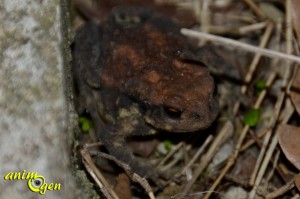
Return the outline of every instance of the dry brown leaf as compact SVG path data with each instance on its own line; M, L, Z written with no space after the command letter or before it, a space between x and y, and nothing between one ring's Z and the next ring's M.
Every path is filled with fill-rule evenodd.
M298 127L293 126L289 125L283 125L283 124L279 126L278 131L278 135L279 143L285 155L290 162L296 167L300 170L300 143L299 145L300 137L300 128Z
M300 174L298 174L294 176L294 181L295 185L300 192Z
M300 115L300 71L299 68L294 78L290 93L291 99L299 115Z
M118 198L127 199L131 199L132 197L131 189L130 187L131 185L130 180L126 174L122 173L117 177L117 181L116 184L114 188L115 193L120 197Z
M291 0L291 4L292 8L291 10L292 14L293 26L295 30L298 40L299 45L300 43L300 1L298 0Z

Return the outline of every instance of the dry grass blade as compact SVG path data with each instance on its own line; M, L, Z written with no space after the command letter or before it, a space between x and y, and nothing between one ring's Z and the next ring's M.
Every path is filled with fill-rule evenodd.
M221 130L216 137L214 141L208 150L208 151L201 159L200 164L195 172L193 177L186 185L182 193L183 195L187 194L190 190L192 186L195 182L199 176L200 176L219 148L224 141L226 141L232 133L233 132L233 128L232 123L228 121L229 122L226 122Z
M240 42L235 40L222 37L210 34L183 28L182 30L181 28L181 33L187 36L196 38L201 39L203 39L215 42L223 45L227 45L239 48L250 52L257 53L261 54L262 55L277 59L283 59L283 60L295 62L300 63L300 57L296 56L290 55L283 53L258 47Z
M254 184L253 188L249 194L248 198L250 199L254 199L259 183L260 183L263 176L270 161L272 155L275 149L278 142L278 138L276 133L273 137L267 152L266 153L266 157L265 155L264 161L263 161L257 176Z
M299 45L300 43L300 11L299 13L300 7L300 1L298 0L292 0L291 2L292 6L291 13L293 21L293 26L295 30L298 40Z
M191 167L191 165L195 163L195 162L202 153L204 150L208 145L209 144L210 144L213 138L213 137L211 134L205 141L203 145L198 149L196 153L193 157L186 165L182 170L180 173L180 175L183 175L186 171L187 169Z
M286 184L275 191L266 195L265 198L267 199L271 199L276 198L282 195L294 187L294 179L290 181Z
M299 93L300 89L300 72L299 67L298 67L292 82L293 82L291 86L290 92L290 96L293 103L299 115L300 113L300 91Z
M244 1L248 6L249 4L249 6L260 18L265 19L266 17L265 13L261 10L259 6L251 0L244 0Z
M126 173L132 173L132 179L133 181L138 183L144 188L148 195L150 199L155 199L154 194L150 185L146 179L144 178L143 178L136 173L134 173L133 172L133 171L128 164L126 164L121 161L120 161L113 156L103 153L99 151L90 151L89 153L96 156L104 158L110 160L114 161L115 163L126 171Z
M204 199L208 199L215 189L219 184L229 170L234 164L236 159L237 158L241 148L242 144L244 141L248 131L250 127L249 125L245 125L241 133L235 146L235 150L234 152L227 162L227 163L223 169L218 177L210 188L208 193L205 195ZM254 106L254 108L259 108L266 94L266 92L261 92ZM269 77L267 83L266 82L266 87L269 87L273 81L275 77L276 73L274 71Z
M109 185L109 183L107 182L94 163L91 157L86 149L82 149L80 152L84 160L83 162L87 170L95 181L99 187L101 191L105 196L108 199L120 199Z
M270 120L269 124L267 128L268 129L264 139L264 142L262 147L258 158L253 172L249 183L250 185L254 185L254 182L259 168L262 160L265 154L265 149L266 151L270 139L272 134L272 130L278 118L283 102L285 95L285 93L282 93L282 95L278 97L277 101L275 105L274 112L275 112Z
M183 142L178 143L167 155L166 155L164 159L163 158L157 166L158 167L160 167L166 163L174 154L175 153L183 146Z

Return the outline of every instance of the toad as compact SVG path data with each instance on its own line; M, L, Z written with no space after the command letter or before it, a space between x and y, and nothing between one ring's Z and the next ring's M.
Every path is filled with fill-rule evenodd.
M143 177L154 177L153 169L140 166L133 157L125 140L130 136L147 135L162 131L187 133L197 131L209 127L218 114L218 104L214 80L206 67L211 64L220 64L215 61L215 55L206 50L193 45L187 38L180 34L180 27L170 19L157 12L143 8L119 7L113 9L110 15L101 23L87 22L76 34L73 51L73 68L74 77L79 93L79 112L85 111L89 113L94 124L94 128L101 142L105 147L109 154L126 163L137 173Z

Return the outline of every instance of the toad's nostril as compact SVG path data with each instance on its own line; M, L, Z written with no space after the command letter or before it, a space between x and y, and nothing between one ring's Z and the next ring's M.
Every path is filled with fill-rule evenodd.
M172 107L164 106L163 110L165 115L170 118L173 119L180 119L182 114L182 111L178 109Z

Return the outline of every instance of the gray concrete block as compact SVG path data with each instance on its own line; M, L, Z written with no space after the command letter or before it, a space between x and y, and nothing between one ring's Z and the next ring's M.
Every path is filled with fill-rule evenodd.
M0 198L4 199L15 198L81 198L80 191L76 186L71 164L71 145L69 141L74 123L72 116L72 107L69 102L70 94L68 85L65 81L65 66L70 61L67 49L69 44L66 35L67 28L64 20L69 18L64 13L63 1L53 0L0 0L0 61L0 145L1 149L0 156L0 175L1 179L0 190ZM10 172L26 173L22 177L26 178L28 172L35 172L44 177L47 184L54 183L60 183L60 190L55 191L47 190L44 195L31 191L28 187L28 179L5 180L4 177Z

